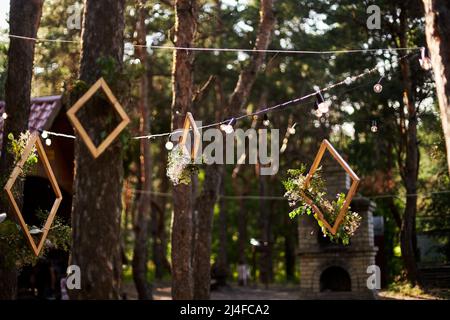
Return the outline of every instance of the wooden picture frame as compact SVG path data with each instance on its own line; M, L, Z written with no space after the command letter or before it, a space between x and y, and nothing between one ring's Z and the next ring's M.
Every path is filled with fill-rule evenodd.
M36 256L38 257L43 247L49 231L62 200L62 194L45 152L45 150L38 134L33 132L23 152L20 160L16 165L11 174L4 188L8 196L8 199L31 248ZM36 244L30 232L17 203L14 198L12 191L13 186L16 180L20 176L23 167L34 147L35 146L42 164L51 184L51 186L55 194L56 198L43 228L43 232L40 240L38 244Z
M67 112L68 117L75 129L81 137L90 152L94 158L98 158L110 145L130 122L130 120L124 109L118 101L103 78L100 78ZM102 89L111 104L122 120L118 125L97 147L92 140L77 117L76 114L99 89Z
M183 133L181 137L180 136L180 140L179 144L181 148L183 146L185 147L190 130L192 129L194 137L194 142L192 147L191 148L191 158L193 161L196 157L200 146L200 143L201 135L193 117L193 115L189 112L187 112L183 128Z
M314 174L318 168L326 150L328 150L333 158L337 161L350 177L352 181L350 188L346 196L345 201L337 217L332 227L328 221L326 221L322 212L304 192L300 192L306 203L311 207L325 227L334 235L336 234L338 228L342 222L359 185L360 179L347 163L334 148L328 140L324 139L322 142L318 152L307 176L304 183L306 189L311 181Z

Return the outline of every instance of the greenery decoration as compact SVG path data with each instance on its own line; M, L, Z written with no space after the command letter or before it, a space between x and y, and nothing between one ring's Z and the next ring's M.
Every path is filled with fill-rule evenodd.
M307 188L305 188L305 181L307 176L306 171L306 166L302 164L300 169L291 169L287 171L288 177L283 183L286 190L285 196L289 201L289 205L296 208L289 213L291 219L299 215L313 215L321 229L323 234L328 237L331 241L348 245L351 237L360 225L361 220L361 216L349 209L335 235L332 234L324 225L312 208L304 200L304 196L310 198L314 204L319 208L324 215L325 219L330 222L335 221L340 210L344 204L345 200L345 194L341 193L337 194L336 200L330 201L326 199L325 181L321 176L321 168L318 168L314 174L313 178Z
M198 173L199 169L197 165L192 162L191 157L187 149L182 145L177 144L169 153L168 158L168 163L166 171L167 175L173 184L176 185L182 184L189 185L191 182L191 176Z

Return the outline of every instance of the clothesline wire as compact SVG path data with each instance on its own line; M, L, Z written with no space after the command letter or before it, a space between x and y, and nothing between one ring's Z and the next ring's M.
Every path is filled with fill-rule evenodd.
M357 53L365 53L397 51L411 51L420 50L420 47L385 48L363 49L352 49L330 50L321 51L313 50L302 50L282 49L284 50L276 49L258 49L236 48L222 48L200 47L187 47L177 46L155 45L146 45L132 44L133 47L142 48L166 50L202 51L205 52L238 52L261 53L270 53L301 54L334 54ZM54 39L29 37L9 34L9 38L26 40L30 41L41 42L66 43L82 43L78 40ZM1 41L5 43L5 40Z
M258 199L267 200L287 200L284 196L261 196L257 195L237 196L223 195L219 195L220 198L227 199L233 199L260 200ZM166 193L154 191L150 191L138 189L130 189L131 193L148 194L163 197L171 197L174 195L171 193ZM420 196L429 197L433 195L440 194L446 194L450 193L450 190L441 190L427 193L423 193L405 194L404 197L416 197ZM400 198L403 196L392 194L383 194L385 195L380 195L364 196L354 197L354 199L362 198L366 198L374 200L378 199L391 198Z

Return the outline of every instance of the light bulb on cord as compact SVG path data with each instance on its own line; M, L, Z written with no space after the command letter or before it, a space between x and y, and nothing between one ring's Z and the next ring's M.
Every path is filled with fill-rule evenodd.
M44 130L41 135L43 139L47 139L48 137L48 132Z
M165 148L169 151L171 151L172 150L174 146L173 142L169 141L167 141L165 145Z
M226 133L226 134L230 134L234 132L234 125L236 124L236 120L237 119L233 118L231 120L226 123L224 123L220 125L220 129Z
M383 89L383 85L382 87L381 82L384 77L381 77L378 82L374 85L373 89L375 93L381 93Z
M352 84L353 80L351 77L347 77L344 81L345 84L348 85Z
M267 127L270 125L270 121L267 115L268 114L264 114L263 121L263 125Z
M331 105L331 101L325 101L320 91L318 91L316 95L316 98L315 107L318 112L320 112L320 116L316 114L319 117L321 117L323 113L328 113Z
M371 131L374 133L376 133L378 130L377 121L372 121Z
M288 131L290 135L294 135L296 132L295 127L297 124L298 123L294 123L294 125L292 127L288 128Z
M52 142L53 141L49 138L48 137L45 141L45 143L47 146L51 146Z
M6 112L5 111L2 115L2 119L5 120L9 117L8 116Z

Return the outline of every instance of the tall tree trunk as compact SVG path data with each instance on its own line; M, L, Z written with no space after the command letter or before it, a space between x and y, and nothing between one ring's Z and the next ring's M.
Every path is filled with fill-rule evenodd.
M167 199L165 196L157 197L158 201L154 203L156 207L152 209L152 222L153 254L153 260L155 264L155 279L162 279L165 274L169 274L171 271L171 267L167 257L167 244L166 221L166 215ZM169 182L166 176L166 166L164 165L166 161L166 154L164 145L166 141L160 140L161 144L159 154L159 163L161 164L158 169L158 175L161 182L160 187L160 192L163 194L167 194L169 187Z
M180 184L174 187L173 192L173 197L172 242L172 297L177 300L192 299L193 295L192 246L193 232L193 223L192 219L193 209L193 185ZM174 50L172 77L173 98L172 103L172 126L174 130L183 127L184 120L187 112L191 111L193 92L193 51ZM191 47L193 43L197 24L197 2L194 0L176 0L175 5L176 16L174 44L178 47Z
M402 256L406 270L408 281L416 285L418 278L418 273L416 261L416 253L414 248L415 238L415 222L417 210L417 186L419 162L419 153L417 135L417 111L413 94L414 90L411 79L411 71L407 60L402 60L400 65L404 90L403 95L403 101L407 109L407 115L408 122L406 130L406 156L404 163L400 164L401 168L401 174L406 191L410 195L406 199L406 205L402 221L400 240ZM406 8L403 6L400 16L400 46L407 46L407 17Z
M152 175L152 162L149 141L145 139L140 139L140 179L143 192L139 198L138 211L134 226L135 238L135 242L132 265L133 267L133 276L139 299L144 300L152 299L152 291L151 286L147 280L147 273L149 230L151 203ZM146 32L145 22L147 15L145 7L147 0L138 0L137 42L141 47L136 47L136 53L145 69L143 70L147 71L147 65ZM139 103L141 111L140 124L140 129L141 135L147 135L150 131L150 108L148 96L149 81L147 72L144 72L140 80L140 99Z
M0 167L2 176L7 177L12 169L14 158L7 151L7 135L12 132L15 137L28 129L28 122L30 110L30 103L31 87L35 46L35 42L27 40L11 38L8 53L8 63L5 93L6 106L5 111L9 118L4 123L2 153ZM10 3L10 34L34 38L36 37L40 22L42 13L43 0L12 0ZM12 299L16 298L17 292L17 277L18 273L16 269L7 267L2 255L0 255L0 300L5 299ZM0 199L1 212L7 211L11 217L13 215L6 197L2 196ZM16 184L16 186L21 194L23 190L23 185ZM16 198L17 203L22 203L22 199Z
M78 134L75 145L75 162L74 195L72 215L73 241L71 263L79 266L81 270L81 290L74 290L70 292L72 298L79 299L118 299L120 295L120 282L122 270L122 265L120 247L120 226L122 203L121 197L123 182L122 143L117 138L105 151L100 157L94 159ZM124 16L125 0L87 0L85 3L80 72L79 79L91 86L102 74L102 62L114 63L115 72L119 73L122 65L124 38ZM110 107L106 108L103 99L92 99L87 105L83 114L79 115L80 120L97 145L100 137L98 128L111 126L109 115L113 112ZM109 85L116 94L120 86L110 81Z
M238 264L243 265L248 263L247 258L247 250L249 242L248 243L247 221L248 223L247 210L245 204L245 200L241 198L239 200L238 223ZM245 194L241 192L237 196L242 196Z
M450 20L450 3L447 1L431 0L423 0L425 9L426 33L427 42L431 57L440 109L442 125L446 143L448 168L450 174L450 39L450 28L448 24Z
M207 167L202 189L202 193L197 201L198 205L198 232L195 239L199 239L196 243L196 249L194 253L194 261L196 262L195 275L194 295L196 299L209 299L210 295L210 268L212 220L214 206L217 201L224 165L215 164ZM239 113L241 109L247 101L257 75L264 61L265 53L260 51L253 53L251 60L248 66L242 70L233 93L230 97L225 113L226 117ZM274 26L276 21L273 10L273 6L274 0L261 0L260 11L260 23L257 37L255 45L255 49L264 50L269 46L272 32Z
M219 216L218 220L219 238L219 247L217 261L217 273L223 276L224 282L222 285L226 285L226 280L229 275L229 268L227 251L228 247L227 226L227 200L222 197L219 201ZM225 194L225 178L223 175L222 179L220 191L221 196Z

